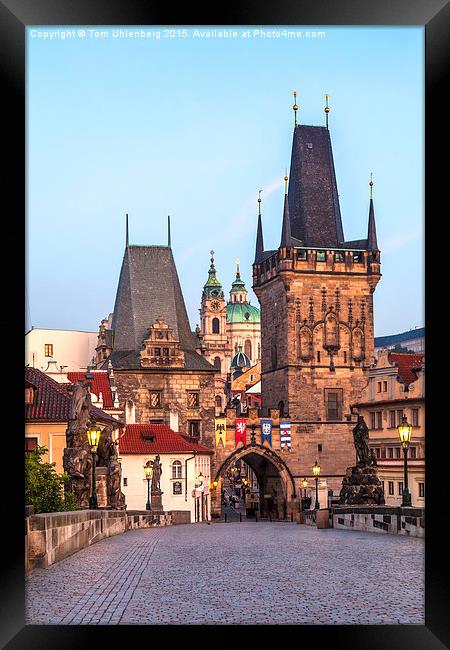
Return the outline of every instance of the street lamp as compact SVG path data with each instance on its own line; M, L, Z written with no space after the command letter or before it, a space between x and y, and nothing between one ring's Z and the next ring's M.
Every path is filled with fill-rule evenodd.
M151 510L150 489L150 482L152 478L153 472L153 468L151 464L151 461L147 461L146 465L144 467L145 476L147 481L148 487L148 498L146 506L146 510L152 511Z
M307 492L306 492L308 484L308 482L306 478L305 477L302 481L302 485L304 489L304 498L308 497L307 496Z
M398 427L397 427L403 449L404 455L404 485L402 497L402 507L411 507L411 495L408 489L407 462L407 458L408 448L410 444L411 440L412 430L412 426L408 423L405 415L402 416L402 421Z
M87 436L92 455L92 492L91 496L89 500L89 509L98 509L98 504L96 488L96 478L95 473L96 457L96 453L98 446L101 434L101 429L97 426L95 422L91 422L91 423L87 431Z
M314 467L312 469L316 484L316 493L315 510L319 510L318 489L318 478L320 474L321 469L316 459Z

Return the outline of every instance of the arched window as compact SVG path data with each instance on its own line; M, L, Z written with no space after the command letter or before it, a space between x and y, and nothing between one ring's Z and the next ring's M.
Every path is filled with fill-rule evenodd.
M252 358L252 345L250 340L246 340L244 346L244 352L246 356L250 359Z
M215 399L215 403L216 407L221 408L222 406L222 397L220 395L216 395Z
M215 357L214 360L214 364L213 364L215 368L219 371L221 371L221 361L220 357Z
M218 318L213 318L212 323L212 333L218 334L220 331L220 323Z
M182 465L181 461L175 460L177 461L173 461L172 466L172 479L177 479L182 478Z
M285 416L284 409L284 401L280 401L278 405L279 411L279 417L283 417Z

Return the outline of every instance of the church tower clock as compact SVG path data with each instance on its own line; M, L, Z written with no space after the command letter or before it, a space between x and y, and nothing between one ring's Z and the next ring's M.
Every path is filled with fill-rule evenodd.
M214 253L212 249L210 267L208 273L208 278L203 288L200 312L201 331L205 357L218 371L215 378L215 395L216 417L225 410L226 402L226 396L225 389L228 369L228 362L231 352L227 336L226 324L227 318L226 303L222 286L216 275L216 270L214 264Z

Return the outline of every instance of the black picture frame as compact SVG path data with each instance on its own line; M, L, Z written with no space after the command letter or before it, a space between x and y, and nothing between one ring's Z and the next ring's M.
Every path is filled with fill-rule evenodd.
M371 626L274 626L277 637L291 634L295 643L320 647L327 642L339 647L373 649L437 649L450 646L447 586L444 576L449 561L441 541L446 541L447 501L446 469L443 459L448 458L447 416L442 389L447 382L438 372L446 366L446 333L442 326L446 306L445 293L439 290L439 283L448 273L446 266L448 255L440 228L441 218L448 220L448 162L439 162L438 154L447 153L445 138L447 131L446 81L450 8L446 0L339 0L333 3L326 0L311 0L295 3L288 0L279 0L275 3L226 2L219 17L212 15L209 9L190 4L179 10L175 17L169 7L143 0L2 0L0 7L1 72L3 84L4 132L12 137L9 146L4 145L3 245L3 298L2 339L6 354L2 374L7 383L3 395L3 558L0 611L1 647L16 649L101 647L128 644L139 634L152 643L167 634L167 626L25 626L24 605L23 528L23 431L19 416L23 409L22 395L23 375L18 356L23 348L24 315L22 291L25 277L25 175L25 28L30 25L138 25L142 24L191 25L241 25L252 24L275 25L421 25L425 27L426 89L425 161L426 165L426 272L427 384L426 397L428 438L426 468L427 497L425 625ZM198 626L171 626L169 647L190 638L199 643L214 643L218 632L238 632L226 626L212 626L200 633L214 632L211 638L199 636ZM241 626L237 637L255 634L253 626ZM380 557L380 569L389 581L389 569ZM12 226L12 235L7 233L6 226Z

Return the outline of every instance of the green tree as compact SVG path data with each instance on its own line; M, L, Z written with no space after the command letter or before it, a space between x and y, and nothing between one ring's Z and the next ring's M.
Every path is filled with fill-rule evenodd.
M69 478L66 472L59 474L55 471L55 463L51 463L43 462L41 457L48 452L47 447L37 446L34 450L25 455L25 503L33 505L36 514L40 513L57 512L77 509L74 493L69 491L64 492L64 487L67 483Z

